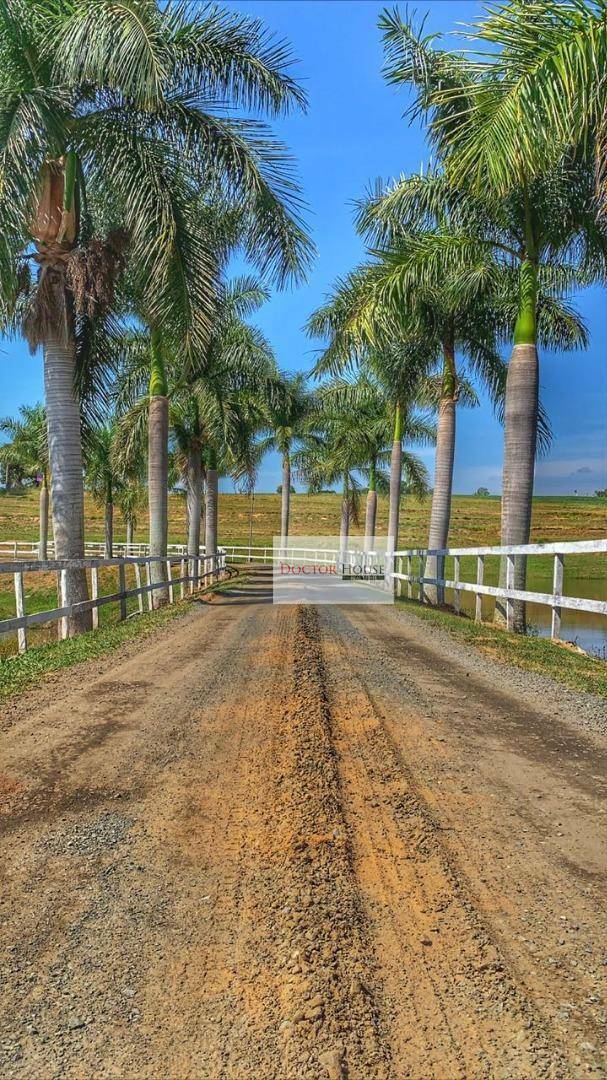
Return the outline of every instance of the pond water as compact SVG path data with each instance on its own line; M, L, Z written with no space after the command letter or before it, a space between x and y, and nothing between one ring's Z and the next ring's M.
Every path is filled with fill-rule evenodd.
M568 610L563 608L561 619L561 639L573 642L590 654L607 661L607 617L577 610ZM565 582L564 593L581 598L586 598L607 601L607 576L575 579L572 574ZM543 637L550 637L551 627L551 610L548 606L527 603L527 620L530 633L535 633ZM475 602L474 594L461 592L461 609L468 614L474 614ZM552 592L551 581L535 579L527 585L530 590ZM483 597L483 619L489 620L493 617L494 603L493 597ZM453 594L451 590L446 590L446 602L453 604Z

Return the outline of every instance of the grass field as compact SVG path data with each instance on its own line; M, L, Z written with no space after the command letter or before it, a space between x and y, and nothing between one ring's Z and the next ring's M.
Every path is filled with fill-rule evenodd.
M607 535L607 498L558 496L535 498L533 508L532 541L542 541L602 538ZM456 546L499 543L500 501L498 497L454 496L450 542ZM332 535L339 531L340 497L336 494L310 496L301 494L292 496L290 532L294 535ZM36 539L38 530L38 501L36 492L28 491L22 494L0 494L0 540ZM219 501L219 534L222 541L234 543L248 543L250 501L247 495L221 494ZM430 499L419 502L405 497L400 516L400 540L402 546L424 546L427 541ZM268 543L280 529L280 497L276 494L260 494L255 496L253 507L253 543ZM169 540L177 543L185 541L185 499L173 494L169 500ZM86 497L86 537L91 540L103 540L103 510ZM388 512L387 497L378 499L378 534L385 534ZM147 519L142 515L135 539L147 540ZM125 530L117 513L116 540L125 539ZM353 526L352 534L362 532L365 505L361 505L360 527Z
M545 541L603 538L607 536L607 499L584 497L541 497L534 500L532 531L532 541ZM500 501L497 497L454 496L450 542L460 547L499 543ZM291 535L335 535L339 529L340 499L336 494L309 496L304 494L292 496ZM35 490L17 494L0 494L0 540L24 539L36 540L38 528L38 502ZM566 563L565 590L573 595L602 596L605 590L605 557L577 556ZM248 544L250 499L245 495L221 494L219 507L220 539L225 542ZM400 547L424 546L427 541L430 499L420 502L404 498L400 524ZM253 506L253 544L269 544L279 529L280 515L280 497L276 494L255 495ZM26 608L30 613L54 607L56 602L56 583L54 575L26 574ZM185 541L185 501L180 495L171 495L169 510L169 540L176 543ZM551 582L552 559L538 557L529 562L529 587L548 591ZM103 540L103 510L86 497L86 535L89 540ZM0 583L0 619L14 615L13 579L7 576ZM117 572L108 570L100 574L100 592L116 591ZM379 498L378 534L385 532L387 525L387 498ZM109 626L118 616L113 604L100 609L100 625ZM497 581L497 560L487 560L486 582L491 585ZM474 560L463 559L461 569L463 579L473 580ZM147 540L147 520L143 515L135 536L137 540ZM32 632L32 641L47 639L54 634L53 628ZM15 651L12 638L0 646L0 655ZM116 540L125 539L124 527L117 514ZM352 529L352 533L361 533L364 509L361 505L361 523ZM134 610L136 602L131 600L129 610Z

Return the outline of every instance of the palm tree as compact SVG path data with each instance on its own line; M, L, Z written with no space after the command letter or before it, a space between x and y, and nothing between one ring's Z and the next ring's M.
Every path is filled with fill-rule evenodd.
M0 212L4 230L0 246L0 285L6 322L14 316L33 240L39 272L36 285L30 288L24 330L32 347L43 345L56 552L60 558L82 557L84 544L82 462L76 380L93 355L86 345L91 320L112 307L114 279L122 268L126 238L141 307L152 329L178 331L184 356L205 346L213 304L213 264L192 207L192 191L201 182L223 182L241 211L254 221L247 240L248 253L279 279L299 274L311 249L298 217L297 192L283 148L255 122L216 113L217 100L274 114L305 104L302 92L288 73L289 53L284 45L269 38L256 21L225 12L133 0L127 5L49 4L44 0L4 0L0 8ZM65 601L74 605L88 596L84 571L68 571ZM72 618L69 632L90 626L90 613ZM115 227L103 244L93 234L107 223ZM161 398L162 382L153 384Z
M421 335L418 325L405 315L398 327L391 325L373 336L373 346L366 351L366 363L386 392L392 404L392 425L388 538L388 552L396 551L398 543L404 432L424 380L427 376L433 363L435 346L431 338ZM329 343L314 369L316 375L338 373L356 362L357 355L365 355L364 345L361 353L361 337L357 320L360 311L364 309L368 291L372 286L375 268L371 266L357 269L344 281L338 282L328 302L316 311L308 322L308 331L311 335L328 337Z
M607 85L603 74L607 68L607 6L603 0L580 0L564 3L560 0L511 0L493 5L465 36L490 44L490 50L475 58L476 84L458 136L458 165L479 184L487 182L493 190L504 196L519 184L521 160L529 181L543 175L559 164L564 152L583 156L596 171L598 197L604 206L605 196L607 129Z
M420 323L436 346L438 374L427 386L427 401L437 408L438 420L428 548L441 549L448 545L456 435L456 411L458 404L476 404L476 396L463 374L464 363L456 364L456 350L462 354L471 374L483 383L495 405L503 386L504 366L496 348L497 333L503 321L503 311L495 292L495 277L484 262L483 231L488 223L479 219L479 247L476 265L458 273L438 259L429 267L427 252L437 234L442 238L453 216L444 177L435 171L401 179L394 187L377 187L370 197L359 204L357 227L377 253L378 261L369 292L367 313L358 312L372 338L383 324L397 327L401 312L414 308ZM437 576L437 557L429 557L426 567L427 577ZM433 603L442 597L442 591L430 585L427 598ZM421 257L419 245L426 243Z
M353 409L360 428L359 436L364 462L358 470L368 480L365 516L365 551L371 550L376 534L377 496L378 490L390 494L394 405L390 392L380 381L371 362L361 368L353 379L335 378L321 387L318 393L320 404L331 409ZM429 491L427 470L418 456L402 447L401 468L404 479L404 490L421 500ZM435 439L435 430L424 418L408 410L403 428L403 442L408 443L426 443Z
M291 471L291 456L306 420L314 408L314 396L307 387L305 376L300 373L290 376L285 376L281 397L276 406L270 412L268 419L268 426L270 430L263 443L263 452L274 449L281 455L282 467L281 506L281 544L286 545L289 533L290 497L292 484Z
M134 543L134 536L140 514L146 505L147 493L141 479L135 476L131 476L122 482L118 490L115 494L115 501L120 510L126 526L126 537L127 555Z
M6 418L0 421L0 431L9 436L9 440L0 449L0 456L5 463L18 466L21 475L34 478L39 484L39 559L47 560L49 495L49 462L46 418L44 406L38 403L36 406L20 406L20 419Z
M317 493L334 484L339 484L341 488L341 510L340 517L339 566L345 565L351 521L358 526L360 505L360 483L357 477L357 471L364 463L364 451L359 441L360 428L353 410L323 410L322 414L309 418L307 429L302 435L298 449L292 454L292 462L298 475L308 486L309 493Z
M200 555L201 516L202 512L204 429L199 400L193 395L184 395L182 399L172 403L170 410L170 426L176 446L178 468L185 486L187 515L187 552L190 557Z
M104 507L104 558L113 558L114 519L113 521L114 504L116 496L123 486L121 475L116 463L116 457L114 448L116 436L116 422L109 422L87 433L86 450L86 482L95 501Z
M217 552L217 517L219 472L224 470L238 478L241 458L239 451L249 424L251 409L268 409L276 402L280 381L271 348L259 330L244 320L267 299L267 290L254 278L244 277L221 283L218 289L214 327L203 356L184 373L180 354L168 356L163 372L168 403L166 476L168 472L169 432L177 451L177 463L188 493L188 555L198 555L200 548L200 499L203 471L205 479L205 547L207 555ZM121 413L118 447L123 469L136 460L147 437L149 445L149 400L145 393L149 368L150 337L136 333L126 344L117 400ZM157 481L155 490L160 492L161 484Z
M272 350L259 330L245 321L267 298L267 290L256 278L242 277L218 286L215 322L205 355L193 370L184 392L198 399L201 421L204 425L205 511L205 549L207 556L217 553L218 488L220 471L224 469L232 475L238 474L242 454L246 455L251 410L274 405L280 392L280 382Z
M545 290L551 300L579 281L585 283L602 268L607 247L595 214L592 178L587 168L574 161L562 159L549 173L531 177L522 158L518 162L517 182L506 198L492 188L489 176L475 176L474 194L470 192L469 162L464 154L470 131L483 121L482 104L501 91L497 81L480 77L473 61L433 48L433 38L424 38L395 13L382 15L390 81L413 83L418 88L413 112L431 116L430 133L445 167L457 228L439 239L440 258L462 273L478 260L480 239L487 254L508 270L515 269L518 279L518 300L514 328L514 346L508 366L504 404L505 434L501 538L503 545L526 544L529 540L539 414L538 316L540 293ZM515 559L514 588L525 588L526 568L524 557ZM479 238L477 209L473 204L474 196L490 224L489 232ZM515 630L525 630L524 604L515 604ZM434 237L432 243L436 259L437 243Z
M391 544L391 521L396 523L392 527L398 529L400 513L400 500L403 489L420 500L426 496L429 490L427 470L419 458L403 446L403 442L419 444L434 441L436 433L434 427L415 411L410 402L399 407L399 396L408 386L406 374L396 373L396 381L391 381L390 361L381 351L369 352L355 379L336 378L318 390L321 404L338 413L351 411L359 427L357 443L362 456L358 471L368 479L365 519L365 551L370 551L376 535L377 489L387 491L389 499L388 560L397 548L399 533ZM395 455L394 437L397 424L401 433ZM395 479L395 458L398 454L397 474ZM398 501L393 498L396 489Z
M392 457L390 443L394 428L394 403L374 378L364 376L354 381L334 379L319 390L317 411L310 414L301 434L300 447L293 456L297 470L312 491L320 491L328 485L339 483L342 489L340 532L340 551L343 555L347 548L351 521L358 526L361 488L360 475L373 476L375 486L390 488L386 467ZM421 498L428 492L427 473L421 461L413 454L405 452L402 460L407 488ZM412 441L422 441L431 434L422 422L409 417L403 429ZM365 551L370 550L367 525L365 531Z

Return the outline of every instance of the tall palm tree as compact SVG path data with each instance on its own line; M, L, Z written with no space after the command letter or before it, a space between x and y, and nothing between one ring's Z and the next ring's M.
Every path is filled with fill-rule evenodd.
M218 489L220 471L224 468L231 473L238 472L239 445L244 455L249 427L248 412L258 406L268 408L278 400L280 381L271 347L259 330L245 321L267 298L267 289L255 278L244 277L219 284L215 321L205 355L192 369L185 393L198 397L205 428L204 444L205 492L205 548L207 556L217 553Z
M291 467L291 456L307 418L314 408L314 394L307 388L305 376L300 373L285 377L280 399L270 412L268 419L269 432L263 443L263 453L274 449L281 455L282 471L281 500L281 543L286 545L289 533L290 497L292 484Z
M401 312L414 308L420 323L437 346L437 376L428 386L428 400L437 407L438 419L434 476L428 545L431 550L447 547L450 521L456 436L456 412L458 404L473 404L477 399L463 375L466 363L473 377L481 381L495 404L503 386L504 366L496 348L497 335L503 321L503 311L495 292L495 276L484 263L483 231L489 222L478 220L479 240L476 264L458 273L438 259L430 267L417 256L421 239L430 247L433 238L447 229L452 216L449 198L444 196L445 178L435 171L401 179L396 185L377 188L368 198L359 204L357 223L359 230L377 253L378 262L369 292L367 309L358 313L371 337L384 324L392 322L397 327ZM437 557L428 557L426 576L437 576ZM428 599L436 601L440 597L435 587L428 587ZM456 349L463 357L456 364Z
M8 436L8 440L0 449L2 461L17 465L22 475L33 478L39 482L39 559L47 560L49 499L49 463L47 430L45 410L41 403L34 406L21 406L19 410L20 418L5 418L0 421L0 431Z
M520 157L516 183L505 198L491 186L490 177L477 175L474 185L477 203L484 207L492 227L482 240L488 253L507 268L515 268L518 280L518 299L513 336L514 342L506 380L504 414L505 426L501 540L504 545L525 544L529 542L539 414L538 309L542 286L553 299L577 282L585 283L604 266L605 236L597 220L593 197L593 178L583 163L561 159L550 172L533 177ZM425 38L395 12L382 15L387 57L387 74L390 81L412 83L418 89L412 111L430 118L430 134L446 170L458 227L440 240L441 260L448 256L452 266L463 270L478 256L479 242L477 210L467 211L471 201L469 167L465 152L470 131L483 121L483 104L502 91L497 80L482 75L471 60L433 48L434 37ZM514 587L525 589L526 559L515 559ZM523 631L525 624L524 604L515 604L515 629ZM503 617L503 608L497 607L498 618Z
M178 452L178 465L188 493L188 553L192 556L200 554L200 500L202 472L205 478L205 547L208 555L217 552L218 475L224 470L238 478L242 455L239 448L245 445L251 409L268 410L276 401L281 385L271 348L259 330L244 320L267 299L267 290L255 278L243 277L229 282L222 282L218 290L214 326L203 355L184 372L181 354L169 355L163 373L169 407L167 421L167 476L168 472L168 433ZM149 369L150 335L133 334L126 343L117 399L122 415L119 427L119 452L124 468L137 459L147 438L149 444L149 397L145 394Z
M335 378L320 388L318 394L320 405L335 410L353 409L360 428L358 436L364 462L358 470L368 481L365 514L365 551L370 551L376 535L377 496L378 490L389 495L392 457L393 418L394 404L389 390L381 383L371 364L358 371L354 378ZM419 458L406 448L402 448L402 470L405 491L420 499L426 496L429 490L427 470ZM408 409L403 429L403 442L415 444L431 442L435 437L435 430L423 417Z
M104 558L113 558L114 518L114 504L117 494L124 485L115 457L116 422L107 422L102 426L90 430L87 435L85 459L86 463L86 483L95 501L104 508Z
M605 197L607 130L607 85L603 74L607 68L607 6L603 0L534 0L532 5L523 0L494 3L465 35L477 42L490 42L490 48L475 58L477 80L470 103L470 114L463 114L457 152L460 166L480 183L488 182L491 188L504 196L519 184L521 160L528 180L543 175L559 162L565 152L583 156L595 170L600 203L604 207Z
M32 286L24 330L32 346L43 345L56 551L59 558L81 557L84 543L82 461L76 380L85 359L78 347L79 333L113 303L113 283L123 264L126 235L143 308L153 330L178 327L184 353L204 348L213 304L213 266L192 207L191 191L204 178L223 182L241 209L256 221L248 236L248 252L280 279L300 272L311 250L298 216L297 192L283 148L255 122L217 112L216 101L275 114L304 106L303 94L288 73L289 53L284 45L269 38L257 22L225 11L133 0L128 4L49 4L44 0L3 0L0 10L0 214L4 226L0 249L0 286L6 319L12 317L24 279L21 270L32 254L39 268L37 284ZM73 605L87 597L85 572L69 570L64 600ZM90 614L76 614L70 623L70 632L90 626ZM106 223L115 228L104 243L93 237Z
M140 515L147 502L147 493L139 476L128 476L121 484L115 495L115 501L120 510L126 526L126 535L127 555L134 542L134 537Z
M401 310L417 309L422 323L439 339L442 356L439 375L429 389L438 409L438 424L434 482L428 548L443 549L448 543L455 446L457 404L475 404L475 395L463 374L467 368L471 377L483 385L497 410L501 411L506 380L506 368L497 351L497 342L509 334L517 312L518 288L514 268L495 258L494 248L499 244L499 223L492 217L491 208L467 190L455 190L442 172L432 171L401 179L391 187L379 189L359 209L359 227L374 243L378 254L366 311L362 306L357 317L372 332L374 322L398 321ZM551 279L543 278L538 303L539 336L548 347L570 349L585 343L585 330L573 311L554 294L556 267L551 267ZM453 250L462 239L462 227L466 228L470 243L464 256L453 262ZM540 410L538 433L541 448L548 444L548 426ZM427 560L426 577L439 577L436 556ZM430 585L426 590L429 601L441 600L443 590Z
M432 366L436 346L431 337L421 334L419 326L405 314L396 328L393 324L373 335L373 346L366 349L366 364L384 388L393 405L388 535L388 552L396 551L398 544L404 430L422 385ZM334 374L352 366L358 356L365 355L358 324L358 313L364 309L369 289L372 285L375 267L360 267L343 281L338 282L328 301L312 315L308 323L308 333L328 339L328 346L314 368L315 375Z
M185 487L187 515L187 552L190 557L200 555L200 547L203 483L204 426L199 400L193 395L185 395L171 404L169 423L176 446L178 467Z

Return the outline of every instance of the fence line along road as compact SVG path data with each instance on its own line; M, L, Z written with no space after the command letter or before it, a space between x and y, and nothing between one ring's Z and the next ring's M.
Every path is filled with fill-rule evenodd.
M506 623L508 631L512 629L514 602L518 600L551 607L551 637L558 640L560 636L562 609L576 610L607 616L607 602L595 599L573 597L563 594L564 562L566 556L586 554L607 554L607 539L583 541L507 546L435 549L407 549L394 552L395 568L390 575L398 582L407 582L408 597L412 598L412 584L419 585L419 602L427 600L423 585L434 585L441 589L453 589L455 596L454 608L459 614L462 592L470 592L476 595L475 622L482 622L482 595L506 599ZM553 555L553 587L551 593L542 593L514 588L515 559L521 557L542 556ZM484 585L485 559L488 555L506 559L506 587ZM461 580L461 558L476 557L476 580L472 582ZM437 575L425 575L424 567L429 557L436 558ZM454 575L452 579L445 577L444 568L447 557L454 559ZM419 560L419 574L412 573L414 558ZM401 587L398 583L397 590L400 596Z
M66 562L30 560L37 553L38 545L29 541L0 541L0 555L11 554L14 562L0 563L0 573L12 573L14 578L16 618L0 621L0 634L18 631L20 652L27 648L26 626L36 623L62 619L62 631L67 632L67 619L77 611L92 609L94 626L98 624L98 608L105 603L121 602L121 617L125 617L127 598L137 596L143 611L143 595L147 593L150 609L152 605L151 591L168 586L150 583L150 562L162 560L167 568L167 577L171 579L171 567L180 563L181 577L168 581L171 603L173 599L173 585L180 585L183 597L186 583L193 590L203 577L205 581L215 580L225 568L226 561L271 564L283 557L324 563L344 559L360 559L363 550L306 548L286 544L277 554L273 546L241 545L222 545L217 556L205 556L203 546L197 559L187 555L185 545L169 545L167 559L155 560L147 554L148 544L114 544L114 550L123 552L124 556L111 559L91 558ZM413 586L418 585L420 603L429 602L424 586L430 585L454 591L454 609L460 612L461 592L470 592L476 596L475 618L478 623L482 618L482 596L505 599L507 628L512 629L514 601L519 600L549 607L552 613L551 637L560 638L562 609L569 609L607 616L607 601L563 595L564 559L569 556L607 553L607 539L595 540L509 546L456 547L443 549L414 548L398 550L387 557L386 578L395 582L398 595L402 595L402 583L406 583L408 598L413 598ZM59 572L58 607L50 611L26 615L23 573L54 570ZM553 556L553 589L549 594L514 588L515 559L534 556ZM62 576L68 568L91 567L93 598L71 608L62 603ZM98 596L98 569L111 566L120 567L121 587L119 592L103 596ZM506 558L506 587L484 584L485 558L492 557ZM461 578L461 559L469 557L476 558L476 580L472 582ZM124 568L130 565L135 567L137 588L128 590L123 586ZM86 553L103 552L104 544L90 541L85 548ZM436 575L427 574L424 569L430 557L436 559ZM445 561L451 557L454 563L453 579L445 576ZM147 585L141 586L141 569L147 567ZM413 573L413 560L418 560L418 574Z
M91 610L93 629L99 628L99 607L111 603L118 603L120 621L127 618L127 599L137 597L139 613L143 613L143 598L147 594L149 611L153 609L153 592L162 590L167 592L169 604L175 603L175 587L180 586L180 598L184 600L187 586L191 594L202 585L205 587L219 579L226 570L225 554L219 551L217 555L205 556L170 555L166 558L145 556L59 560L40 560L30 561L21 559L0 563L0 575L9 574L13 577L16 617L0 621L0 635L17 632L19 653L26 652L28 645L27 632L28 626L56 621L60 623L60 637L65 638L69 635L69 621L74 615ZM26 612L24 573L57 573L57 607L30 614ZM91 599L72 605L65 604L66 576L69 569L89 569L91 573ZM118 568L119 590L108 594L99 594L99 569ZM162 564L167 580L151 583L151 564ZM134 570L135 588L126 588L126 572L129 567ZM179 566L179 577L172 576L174 566ZM142 569L146 574L146 583L142 585Z

